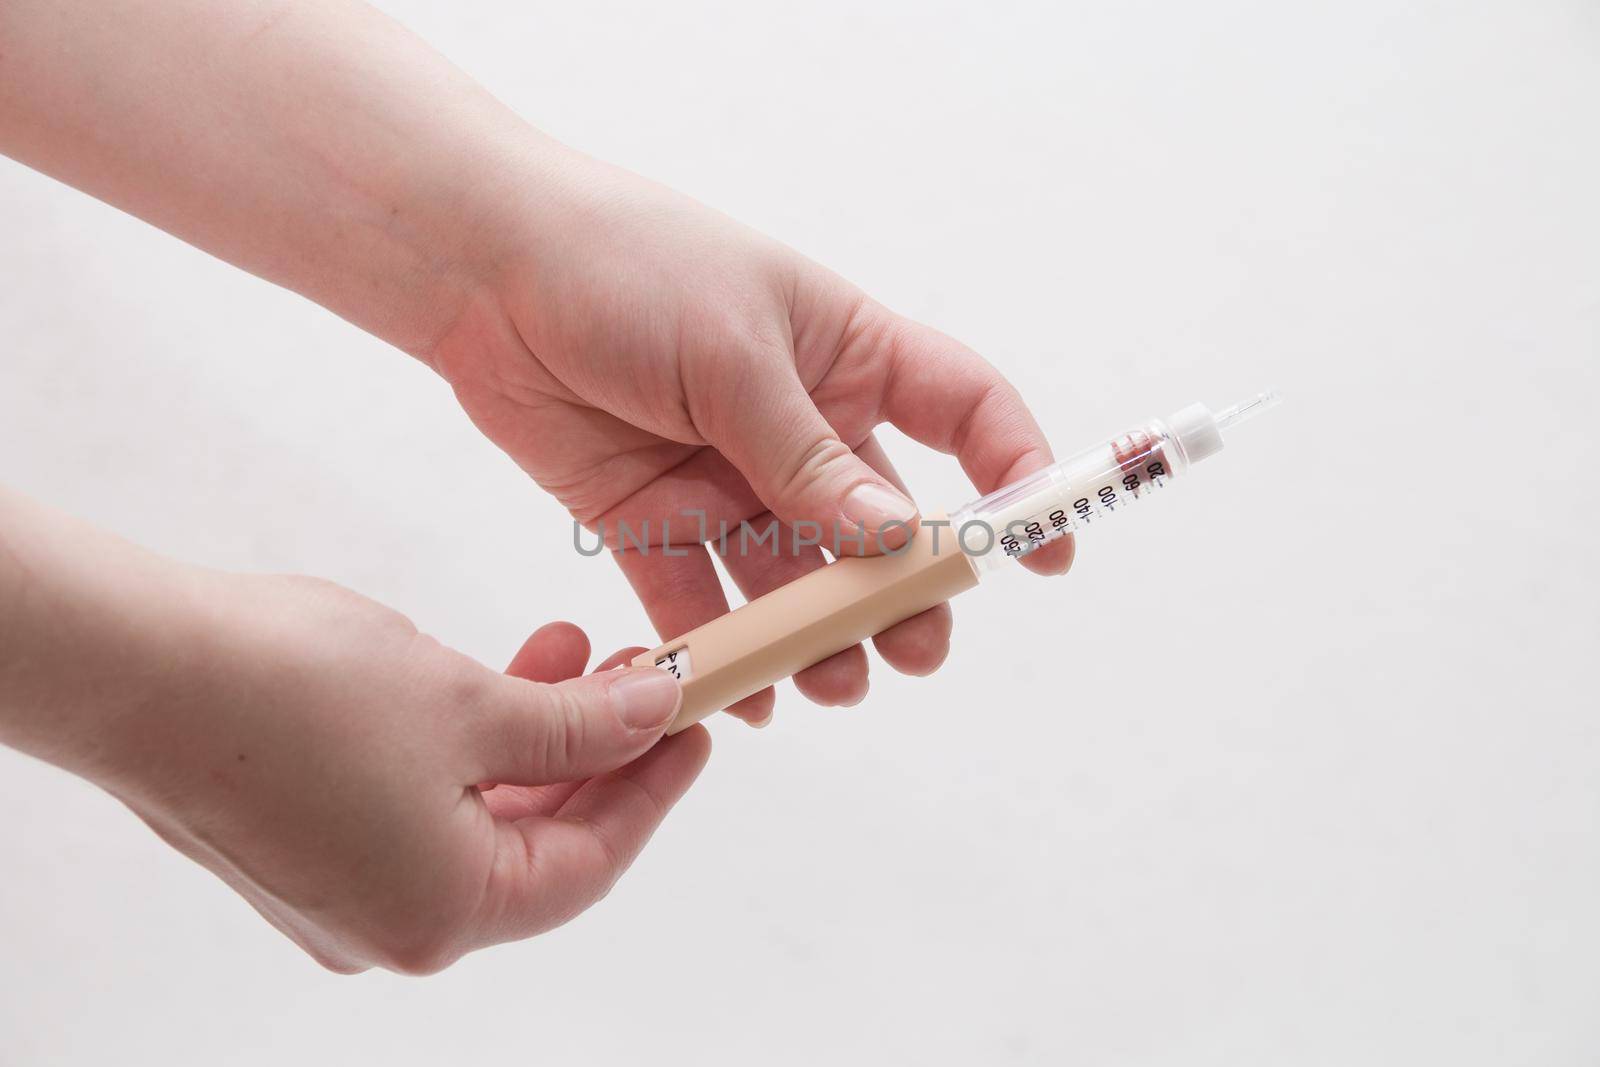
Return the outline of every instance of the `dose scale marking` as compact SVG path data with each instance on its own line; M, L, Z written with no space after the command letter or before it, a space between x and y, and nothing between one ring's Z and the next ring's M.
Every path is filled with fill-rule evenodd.
M1011 558L1020 557L1054 539L1092 524L1095 518L1113 514L1121 507L1141 499L1147 490L1164 488L1169 476L1170 465L1157 440L1146 431L1136 430L1119 436L1106 444L1116 464L1117 479L1088 489L1083 495L1043 513L1030 514L1012 522L999 536L1000 549Z

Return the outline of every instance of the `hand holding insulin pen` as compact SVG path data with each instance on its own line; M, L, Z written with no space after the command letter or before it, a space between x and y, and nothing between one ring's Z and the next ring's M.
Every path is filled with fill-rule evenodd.
M1153 419L943 516L925 519L915 536L899 549L879 556L844 557L634 658L632 666L656 666L678 676L683 686L683 705L667 733L676 733L743 698L977 585L982 574L1060 537L1094 525L1144 497L1223 448L1224 432L1280 402L1279 394L1269 390L1215 414L1199 403L1185 408L1164 421Z

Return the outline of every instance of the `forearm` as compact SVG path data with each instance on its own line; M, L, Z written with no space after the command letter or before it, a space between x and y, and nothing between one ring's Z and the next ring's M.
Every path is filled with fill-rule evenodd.
M174 696L191 667L199 621L190 592L201 575L0 488L0 741L84 775L103 779L111 770L112 748L145 730L149 718Z
M0 150L273 282L292 288L407 351L422 356L448 330L514 239L508 220L523 218L564 154L405 29L367 6L347 0L183 0L62 3L57 0L0 0Z

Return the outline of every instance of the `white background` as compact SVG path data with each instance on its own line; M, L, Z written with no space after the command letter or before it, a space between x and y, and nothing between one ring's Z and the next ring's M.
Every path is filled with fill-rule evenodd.
M1271 383L1289 398L1159 503L1085 539L1069 579L1005 578L960 603L952 661L933 681L876 675L873 697L852 711L812 710L786 689L765 734L719 721L712 765L612 897L563 931L475 956L435 979L325 975L228 892L93 788L15 754L0 754L0 1063L567 1063L1582 1064L1600 1054L1600 740L1595 697L1600 351L1600 11L1587 2L1018 4L392 1L385 5L537 124L585 149L672 184L792 243L898 308L966 339L1017 381L1061 452L1200 398L1218 406ZM572 618L605 649L650 639L642 614L607 560L575 560L566 516L472 429L432 374L322 311L19 166L0 160L0 480L172 555L223 567L324 574L398 607L448 642L499 665L537 623ZM955 465L885 436L927 506L968 499Z

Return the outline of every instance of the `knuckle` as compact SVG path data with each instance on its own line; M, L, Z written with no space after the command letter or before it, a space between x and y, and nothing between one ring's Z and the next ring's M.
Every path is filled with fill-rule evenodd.
M419 936L392 935L375 947L374 958L383 968L402 975L419 977L440 973L460 957L460 952L452 945L429 933Z
M793 357L785 343L752 341L750 333L722 327L708 333L684 364L685 398L689 420L703 436L712 441L737 437L753 409L769 408L774 384L794 373Z
M778 488L779 499L790 500L805 493L828 478L830 471L838 467L841 462L853 455L849 447L837 437L830 435L813 441L783 465Z
M597 886L590 900L581 906L586 908L604 899L611 891L631 862L631 857L624 852L600 824L580 819L579 823L590 836L601 855L605 874Z
M362 973L369 969L368 965L360 963L348 958L302 944L301 946L316 964L328 972L343 976L349 976Z
M501 729L504 719L498 714L501 698L497 691L502 677L470 658L445 647L429 636L419 634L412 638L412 643L398 670L397 683L409 690L429 694L426 703L429 716L460 733L462 740L470 744L476 739L494 741L500 739L486 737L484 732Z
M543 749L540 753L545 769L557 772L575 766L580 760L586 744L587 720L583 703L570 688L558 685L548 686L545 716L545 728L542 733Z
M417 661L431 663L438 672L438 683L446 704L452 707L467 708L483 714L495 706L495 691L501 678L470 658L447 649L431 637L418 634L416 647L420 654L414 657Z

